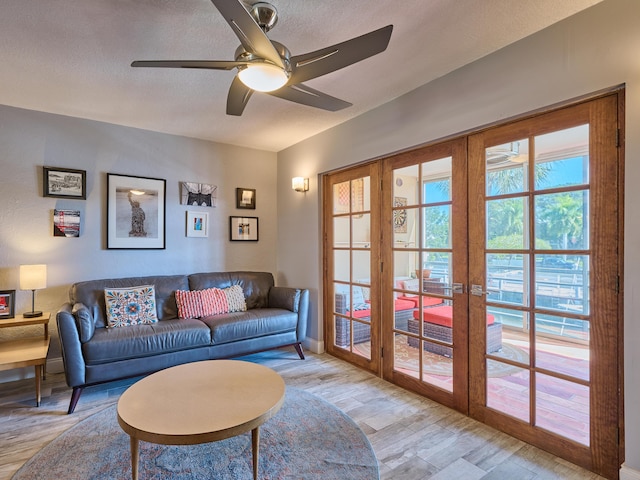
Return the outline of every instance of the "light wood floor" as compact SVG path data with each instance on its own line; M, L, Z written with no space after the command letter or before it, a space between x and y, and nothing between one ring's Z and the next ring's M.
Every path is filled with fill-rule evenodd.
M381 478L397 480L412 479L455 480L602 479L595 475L541 450L521 442L436 403L399 388L331 356L307 353L306 361L300 361L292 348L253 355L245 358L269 366L281 374L288 385L304 389L332 403L349 415L368 436L379 461ZM0 479L10 479L23 463L60 434L83 419L117 402L119 395L136 380L121 381L86 389L73 415L65 414L71 394L62 374L50 374L44 382L41 407L35 408L33 379L0 384Z

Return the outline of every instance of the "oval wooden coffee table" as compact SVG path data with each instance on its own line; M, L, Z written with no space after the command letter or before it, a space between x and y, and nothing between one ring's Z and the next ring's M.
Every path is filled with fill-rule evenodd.
M163 445L190 445L218 441L252 431L253 478L257 480L259 445L259 427L278 412L284 402L285 384L279 374L264 366L239 360L211 360L179 365L155 373L139 381L127 389L119 399L117 409L119 424L130 437L131 448L132 478L136 480L138 476L138 448L140 440Z

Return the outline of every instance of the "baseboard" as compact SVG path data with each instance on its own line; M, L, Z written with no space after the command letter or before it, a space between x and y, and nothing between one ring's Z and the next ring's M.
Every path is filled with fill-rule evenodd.
M623 464L620 470L620 474L619 479L622 480L640 480L640 470L637 470L627 466Z
M320 341L310 338L306 338L304 342L303 343L304 347L312 352L317 354L321 354L325 352L324 345L324 341Z
M47 372L52 373L63 373L64 371L64 366L63 361L61 357L57 357L59 358L48 359L47 362Z

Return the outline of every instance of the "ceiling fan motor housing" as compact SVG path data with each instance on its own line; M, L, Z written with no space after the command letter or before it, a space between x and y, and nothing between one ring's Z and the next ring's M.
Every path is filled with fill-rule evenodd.
M289 50L282 44L272 40L271 42L275 48L282 60L285 68L284 70L288 77L291 72L291 63L290 59L291 55ZM262 57L258 56L251 52L247 52L241 44L235 51L235 60L239 62L253 62L251 61L267 62Z
M265 33L271 30L276 25L278 18L278 14L276 8L271 4L264 2L259 2L254 4L250 5L249 12L256 22L263 30Z

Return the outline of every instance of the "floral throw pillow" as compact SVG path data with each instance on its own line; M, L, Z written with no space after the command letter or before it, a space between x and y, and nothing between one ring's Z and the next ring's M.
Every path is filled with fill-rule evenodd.
M155 323L158 321L157 317L155 295L155 289L153 285L140 286L127 288L109 288L104 290L105 294L105 298L108 328L120 327L134 325Z

